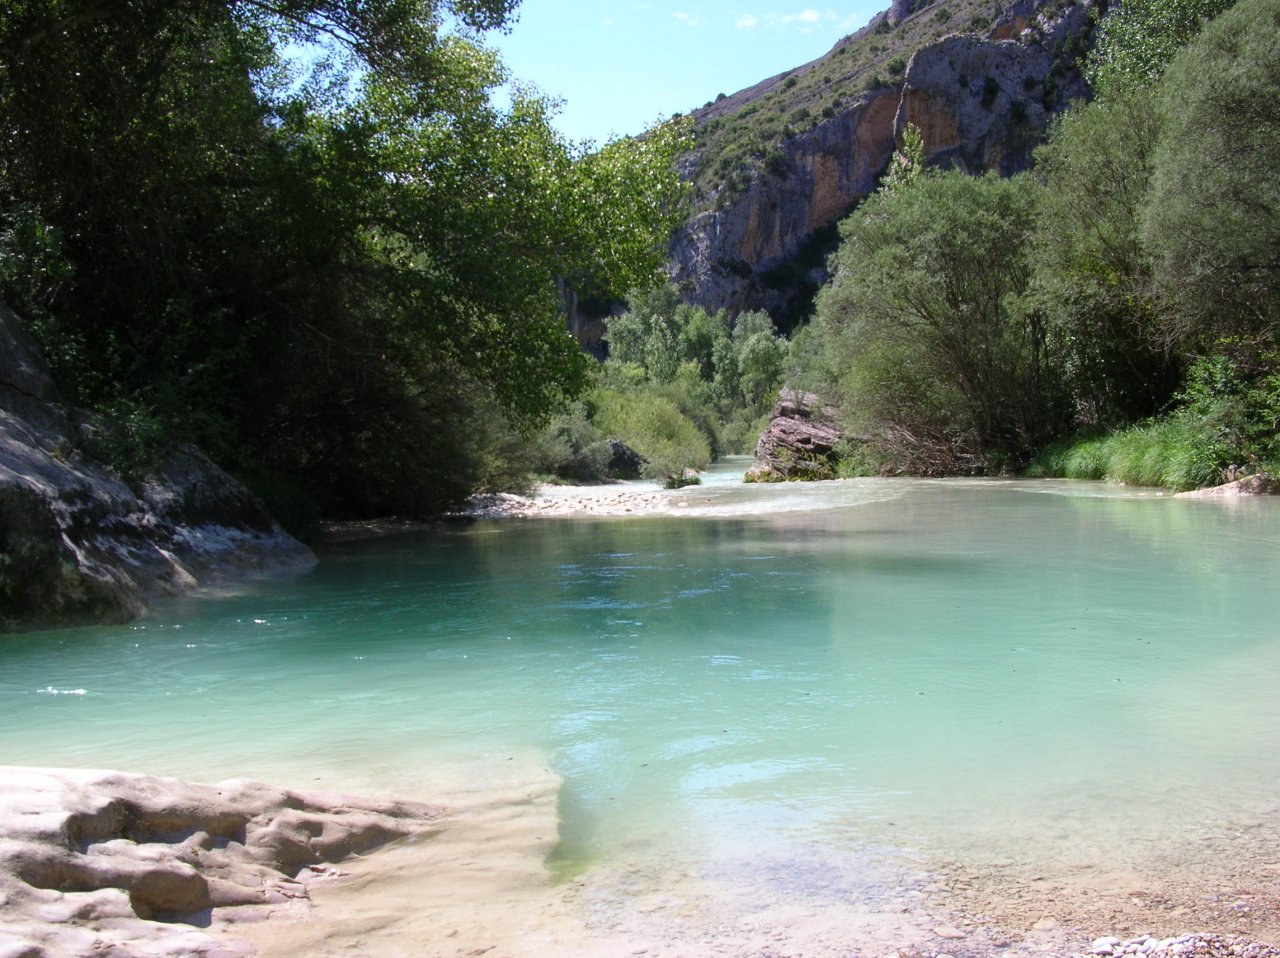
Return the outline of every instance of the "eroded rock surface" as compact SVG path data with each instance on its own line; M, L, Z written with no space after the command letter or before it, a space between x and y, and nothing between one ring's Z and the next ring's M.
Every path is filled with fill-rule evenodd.
M691 302L713 311L765 309L777 318L808 309L806 297L826 279L823 254L835 247L834 225L875 190L909 122L921 128L927 161L934 166L1007 175L1027 169L1052 119L1088 92L1074 60L1091 30L1094 0L1013 0L983 37L972 34L943 36L915 50L903 79L849 96L846 104L813 126L781 140L769 169L758 172L741 192L722 187L710 195L699 212L674 233L671 245L672 278ZM775 95L786 80L805 75L821 62L839 54L843 42L825 57L767 80L694 112L697 122L734 122L735 112ZM887 12L847 40L866 37L885 18L891 25L934 14L936 5L894 0ZM685 172L691 176L699 160L696 152L686 159ZM866 77L855 73L845 79L851 88Z
M1177 498L1199 498L1203 499L1224 498L1234 498L1263 495L1280 495L1280 479L1264 472L1252 475L1221 485L1209 488L1195 490L1178 494Z
M1055 19L1035 19L1033 8L1021 17L1012 14L1000 22L989 38L966 35L946 37L917 51L910 60L894 124L899 138L910 123L920 129L926 158L934 165L977 173L992 171L1007 176L1030 168L1035 147L1042 143L1051 120L1071 102L1084 96L1087 89L1077 73L1061 73L1061 48L1066 38L1082 33L1090 4L1067 6L1068 13ZM1015 38L993 39L1008 36L1021 27Z
M308 902L308 885L338 873L330 866L400 839L433 834L443 809L422 803L384 802L297 792L241 780L209 785L117 772L0 767L0 954L8 958L69 958L88 955L122 958L180 955L226 958L251 954L249 947L217 932L228 923L269 917L274 907Z
M754 462L745 477L748 482L774 482L796 480L830 479L835 477L836 447L843 435L836 408L813 394L784 389L771 414L770 422L758 441L754 453Z
M84 449L91 424L64 403L38 351L15 315L0 303L0 631L126 620L140 613L149 599L205 584L259 573L309 567L316 559L308 548L285 533L270 517L260 502L242 485L193 447L179 449L135 491Z

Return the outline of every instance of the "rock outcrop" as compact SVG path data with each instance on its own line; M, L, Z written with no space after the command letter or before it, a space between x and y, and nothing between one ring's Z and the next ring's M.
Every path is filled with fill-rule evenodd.
M83 416L66 407L37 349L12 312L0 304L0 631L126 620L139 614L151 598L245 575L309 567L316 561L309 549L282 531L248 490L192 446L179 449L135 491L83 448L85 435L92 427Z
M433 833L443 810L436 806L301 793L240 780L208 785L116 772L0 767L0 954L14 958L68 958L91 955L113 958L174 955L226 958L250 954L252 949L229 938L210 935L204 928L266 917L274 907L308 900L308 884L335 875L331 865L400 839Z
M987 39L965 34L947 37L917 51L910 60L895 120L895 134L900 138L909 123L920 128L926 157L930 164L977 173L994 171L1005 177L1030 168L1034 148L1042 142L1050 122L1067 104L1085 95L1086 89L1077 72L1062 72L1058 54L1065 41L1086 29L1086 4L1070 6L1067 13L1024 27L1015 39L992 39L1009 33L1028 20L1029 12L1008 14Z
M1280 495L1280 479L1268 473L1263 472L1251 475L1220 485L1208 488L1194 490L1177 494L1176 498L1221 499L1230 499L1243 497L1267 495Z
M771 414L770 422L758 441L754 451L754 462L744 478L748 482L772 482L831 479L835 477L836 447L843 437L836 408L813 394L784 389Z
M824 259L835 243L834 225L875 189L908 123L922 129L926 158L931 165L1008 175L1028 168L1052 118L1087 92L1073 58L1087 44L1093 0L1015 0L983 35L961 34L943 37L915 50L900 81L846 97L845 104L808 129L783 137L766 168L757 171L743 190L723 186L711 193L702 209L672 236L672 277L688 301L712 310L767 309L785 329L807 311L811 294L826 278ZM826 57L707 106L693 115L698 122L733 123L736 112L783 92L786 79L808 75L827 59L843 54L846 40ZM882 23L897 25L936 14L935 5L895 0L889 10L847 41L868 42ZM854 84L867 78L853 73L840 82ZM690 174L700 161L696 154L687 162Z
M895 150L894 122L900 98L897 90L888 88L861 95L850 109L779 145L786 164L756 179L747 190L723 206L700 213L675 234L671 249L675 283L692 293L692 300L713 310L723 308L736 312L763 307L777 313L785 310L785 294L766 274L792 260L825 228L829 227L876 188L879 176Z

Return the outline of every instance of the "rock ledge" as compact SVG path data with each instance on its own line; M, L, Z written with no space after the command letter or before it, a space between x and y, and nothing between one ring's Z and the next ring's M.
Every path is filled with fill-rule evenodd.
M0 954L8 958L69 958L91 954L103 958L139 958L158 954L226 958L251 954L250 946L202 929L269 917L279 908L308 908L308 885L341 874L329 866L397 840L435 833L442 808L418 803L383 802L291 791L240 779L209 786L121 772L0 767Z
M46 364L16 316L0 303L0 632L127 620L141 613L149 599L225 580L309 567L316 561L312 551L283 531L270 517L261 503L242 485L191 445L179 449L138 488L132 488L84 448L93 428L84 414L67 406L51 378Z

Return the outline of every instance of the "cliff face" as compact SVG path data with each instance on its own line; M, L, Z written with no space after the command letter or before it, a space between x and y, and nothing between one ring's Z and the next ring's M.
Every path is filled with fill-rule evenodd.
M767 273L793 259L810 240L841 217L874 189L879 175L895 150L894 123L900 98L897 90L882 90L861 97L851 109L779 145L786 166L757 178L744 193L719 208L699 213L675 236L671 251L676 281L702 306L740 311L762 307L778 309L786 290L771 288Z
M1030 168L1034 148L1042 142L1051 120L1072 102L1088 93L1077 71L1055 71L1064 43L1088 28L1088 7L1080 3L1054 18L1028 20L1027 14L1012 16L999 23L988 38L965 35L950 36L917 51L910 60L895 120L895 135L900 138L909 123L921 129L926 157L933 164L976 173L994 171L1005 177Z
M908 123L921 128L928 163L975 173L994 171L1007 176L1028 168L1052 118L1087 92L1070 55L1086 46L1093 0L1016 0L983 35L947 35L914 49L900 81L859 93L838 110L826 109L817 125L782 138L766 164L753 172L744 190L722 185L710 191L703 208L674 236L671 247L673 278L688 300L712 310L767 309L787 327L825 276L825 255L835 247L834 225L874 190ZM697 122L734 123L734 112L783 95L787 84L774 78L694 114ZM934 5L894 0L893 7L845 44L867 43L893 28L935 15ZM794 70L793 77L808 77L824 69L822 60ZM835 83L857 84L859 73L843 73ZM839 45L826 60L848 51ZM691 170L703 159L694 155Z
M149 599L216 581L275 570L306 567L316 561L310 550L283 532L246 488L192 447L179 449L136 491L82 449L85 425L63 402L40 355L14 315L0 303L0 631L126 620L140 613Z

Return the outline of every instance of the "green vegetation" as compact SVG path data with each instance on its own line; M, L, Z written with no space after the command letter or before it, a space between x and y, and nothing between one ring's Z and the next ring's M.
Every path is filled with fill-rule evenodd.
M903 156L892 167L885 187L844 223L834 282L820 297L815 320L794 343L797 382L837 398L860 441L845 470L899 470L919 473L994 472L1031 465L1031 473L1189 488L1280 465L1280 173L1280 108L1274 95L1280 73L1280 0L1242 0L1200 29L1201 21L1224 6L1130 2L1103 35L1091 69L1100 84L1099 100L1068 112L1039 153L1036 174L1005 181L927 172Z
M600 452L612 438L626 443L648 460L642 474L678 486L688 470L699 470L721 454L748 451L761 430L781 382L789 344L777 332L770 317L762 312L742 314L733 322L723 310L715 314L680 302L678 291L671 284L632 293L628 312L607 321L610 357L595 374L595 385L570 415L556 418L545 434L541 470L557 475L600 479L604 474Z
M614 296L657 275L668 229L683 207L672 159L689 145L679 123L593 150L562 141L550 124L551 106L535 94L517 93L509 109L495 109L488 94L506 75L481 33L509 22L516 0L384 0L379 3L131 0L110 4L33 0L0 8L0 295L30 319L60 382L75 400L107 415L114 438L103 443L125 469L138 470L166 443L193 440L270 497L276 510L351 515L431 513L455 503L480 484L506 482L525 436L587 387L589 365L566 330L560 309L563 283L588 296ZM284 57L300 46L318 57L304 69Z
M1233 5L1236 0L1121 0L1102 22L1097 50L1090 60L1087 74L1098 98L1105 99L1131 89L1146 87L1160 78L1167 65L1184 46L1197 35L1205 23Z
M938 474L983 471L1023 460L1055 431L1063 415L1042 316L1025 302L1030 272L1029 256L1038 192L1028 179L975 178L953 173L920 176L908 185L882 191L866 202L842 227L843 242L834 260L836 279L821 293L811 334L823 344L821 392L835 396L849 413L853 432L870 437L882 460L911 473Z

